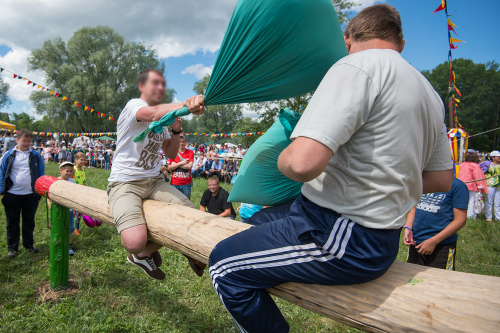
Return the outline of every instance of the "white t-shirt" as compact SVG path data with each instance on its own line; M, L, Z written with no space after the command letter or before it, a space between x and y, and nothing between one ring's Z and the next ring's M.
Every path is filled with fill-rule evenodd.
M24 195L33 193L31 185L31 177L29 165L29 157L31 148L27 151L21 151L15 148L15 157L9 176L13 183L12 187L6 192L13 194L20 195Z
M165 127L163 133L157 134L150 132L143 143L134 143L133 139L149 126L150 122L145 122L137 121L136 114L139 109L147 105L146 101L139 99L132 99L127 104L121 113L118 120L117 127L117 146L113 158L113 166L108 181L113 182L125 182L147 177L151 177L158 176L161 168L158 151L161 149L163 141L169 139L170 135Z
M68 181L76 184L75 180L73 178L69 178ZM62 180L64 180L60 177L57 178Z
M317 205L331 209L365 227L383 229L401 228L405 222L405 216L419 201L422 195L422 172L448 170L453 167L444 122L444 104L430 83L397 52L392 50L372 49L348 55L337 62L325 76L297 125L291 137L306 137L316 140L331 149L334 153L323 173L303 186L302 193Z

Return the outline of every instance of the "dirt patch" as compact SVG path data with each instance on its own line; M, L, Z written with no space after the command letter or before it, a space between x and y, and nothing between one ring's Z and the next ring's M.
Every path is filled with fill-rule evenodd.
M68 288L56 291L50 289L50 282L48 281L43 282L36 290L35 297L37 305L44 303L48 303L57 302L60 297L68 296L76 294L78 291L78 285L77 281L73 279L69 279L68 284Z

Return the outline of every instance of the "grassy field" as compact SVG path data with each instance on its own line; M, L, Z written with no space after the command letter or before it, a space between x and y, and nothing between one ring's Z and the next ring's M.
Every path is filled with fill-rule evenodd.
M5 216L2 208L0 212L0 259L0 332L44 332L48 331L77 332L237 332L230 318L216 296L207 274L200 279L192 273L185 258L178 253L167 249L162 249L163 261L162 269L166 272L166 281L160 282L149 279L138 269L125 263L126 253L121 247L119 237L114 228L106 225L92 229L81 225L81 235L74 238L75 257L70 258L70 276L72 288L66 292L56 294L47 289L49 277L49 232L46 228L46 211L45 202L42 198L36 215L35 244L40 250L40 254L32 255L22 250L17 258L8 260L5 230ZM457 255L457 270L472 273L500 276L500 224L492 224L485 222L484 215L475 221L470 221L460 233ZM294 305L278 299L277 303L289 322L293 332L357 332L357 330L322 317ZM99 169L87 169L88 186L105 189L109 172ZM201 180L195 182L191 199L197 207L206 184ZM45 172L51 175L58 175L57 165L50 163ZM406 260L407 248L401 243L398 260ZM227 185L223 185L227 189L231 188Z

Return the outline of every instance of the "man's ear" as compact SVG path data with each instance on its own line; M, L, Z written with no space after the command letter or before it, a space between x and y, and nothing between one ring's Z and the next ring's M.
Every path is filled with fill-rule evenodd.
M405 46L405 40L403 40L400 45L400 51L399 51L401 54Z
M344 41L347 48L349 54L351 47L351 42L350 38L349 38L345 36L344 37Z

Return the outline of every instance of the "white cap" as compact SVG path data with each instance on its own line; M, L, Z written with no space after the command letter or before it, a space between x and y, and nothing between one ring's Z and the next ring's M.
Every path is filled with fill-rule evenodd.
M63 162L62 162L59 167L59 169L60 169L65 166L68 165L73 166L75 165L71 162L67 161Z
M491 157L496 157L500 156L500 152L496 150L494 152L493 150L490 154Z

